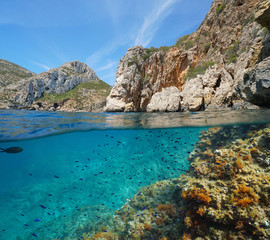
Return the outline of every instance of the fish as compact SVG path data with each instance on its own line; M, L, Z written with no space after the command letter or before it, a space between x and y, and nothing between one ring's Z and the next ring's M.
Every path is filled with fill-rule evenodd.
M18 153L24 150L20 147L15 146L13 147L12 147L4 149L5 148L0 148L1 151L0 152L13 153Z

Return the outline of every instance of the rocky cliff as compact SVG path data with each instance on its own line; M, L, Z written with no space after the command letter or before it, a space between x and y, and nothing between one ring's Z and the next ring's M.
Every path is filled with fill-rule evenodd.
M185 110L194 111L215 108L248 108L269 107L270 76L269 71L270 42L269 27L269 18L270 0L214 0L207 16L195 33L179 38L174 46L148 49L138 46L128 49L126 55L120 60L117 72L116 82L107 100L105 111L168 111ZM161 97L154 96L165 91L167 97L165 107L163 100L155 101ZM179 98L175 97L175 89L170 87L176 87L179 91ZM168 107L178 105L179 107Z
M69 62L59 67L29 78L22 79L18 82L13 83L1 89L0 90L0 108L21 108L43 110L86 111L102 111L105 104L105 102L110 90L110 86L99 79L93 70L84 63L77 61Z

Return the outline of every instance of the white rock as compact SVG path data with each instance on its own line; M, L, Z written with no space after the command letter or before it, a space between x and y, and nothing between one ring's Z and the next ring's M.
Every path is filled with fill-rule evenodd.
M158 92L153 95L150 101L150 102L147 106L147 112L172 112L179 111L181 107L180 103L181 99L180 97L181 97L180 91L175 87L170 87L166 88L163 88L161 92Z

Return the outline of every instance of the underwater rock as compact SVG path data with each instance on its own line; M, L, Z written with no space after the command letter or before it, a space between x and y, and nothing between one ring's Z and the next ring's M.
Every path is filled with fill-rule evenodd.
M189 158L191 166L189 173L174 179L157 182L142 189L120 209L115 212L113 222L106 227L106 232L100 228L99 232L92 233L93 239L165 239L169 240L192 239L270 239L269 219L270 213L270 132L270 125L249 125L247 126L212 128L202 134ZM109 238L104 237L107 231L111 233Z

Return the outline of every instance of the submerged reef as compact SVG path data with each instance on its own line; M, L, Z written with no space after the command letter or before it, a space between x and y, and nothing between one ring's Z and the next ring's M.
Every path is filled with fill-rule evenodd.
M189 172L174 179L157 182L142 189L120 209L115 212L113 220L101 227L95 232L84 233L83 239L87 240L142 239L168 240L209 239L270 239L270 125L245 125L231 127L213 128L201 133L200 138L189 157L190 165Z

